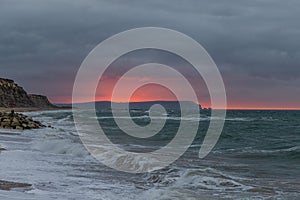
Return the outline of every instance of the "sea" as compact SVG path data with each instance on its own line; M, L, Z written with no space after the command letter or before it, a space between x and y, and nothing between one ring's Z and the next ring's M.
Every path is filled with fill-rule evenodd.
M69 200L133 200L178 200L243 199L282 199L295 200L300 199L300 111L228 110L223 131L216 145L207 157L201 159L197 156L211 119L210 111L201 111L200 117L181 117L179 111L170 110L167 114L163 113L157 113L150 118L148 110L131 109L131 120L142 127L151 121L166 119L166 124L158 135L153 137L147 142L129 137L117 127L110 110L98 110L97 119L112 142L127 151L134 151L138 152L159 149L172 140L181 120L199 122L198 132L193 142L188 149L179 159L162 169L150 172L136 174L118 171L103 164L92 156L86 149L79 137L73 121L72 110L43 111L23 113L48 126L40 129L20 131L14 130L0 130L0 146L6 150L0 152L0 180L33 184L30 188L13 189L9 191L0 191L0 200L50 200L54 199Z

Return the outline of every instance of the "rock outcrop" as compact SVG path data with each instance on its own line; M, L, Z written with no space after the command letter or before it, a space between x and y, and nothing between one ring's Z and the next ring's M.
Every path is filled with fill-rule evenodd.
M0 78L0 107L21 107L26 108L26 107L47 108L55 108L55 106L51 104L46 96L39 95L29 94L21 87L12 80Z
M1 107L8 107L13 106L10 104L13 104L14 107L34 107L34 104L30 99L28 95L24 89L16 84L13 80L5 79L0 79L0 99Z
M0 128L11 129L17 129L21 130L28 129L35 129L43 127L45 127L44 125L37 121L35 121L31 118L22 114L16 113L1 113L0 111Z
M28 95L30 99L33 103L35 107L43 108L56 107L52 104L51 104L47 97L42 95L28 94L30 95Z

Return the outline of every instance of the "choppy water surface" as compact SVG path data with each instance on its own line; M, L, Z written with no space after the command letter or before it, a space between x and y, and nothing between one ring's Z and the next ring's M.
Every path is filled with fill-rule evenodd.
M170 111L168 115L157 113L152 120L168 119L165 127L157 135L146 140L133 138L123 133L116 125L109 112L101 111L97 113L99 121L108 137L116 144L129 151L152 151L158 149L167 144L174 136L181 120L200 121L198 134L194 142L187 152L178 160L167 168L150 173L140 174L130 174L116 171L105 166L96 160L86 151L79 138L74 126L71 111L49 111L45 112L33 112L27 114L53 127L44 129L23 131L12 131L0 130L0 145L8 150L0 152L0 179L33 184L31 190L21 191L0 191L0 199L114 199L300 199L300 111L228 111L225 127L218 143L209 156L202 160L197 158L198 152L210 119L208 112L202 114L200 119L192 116L182 116L175 111ZM132 110L132 118L138 125L146 125L150 120L148 111Z

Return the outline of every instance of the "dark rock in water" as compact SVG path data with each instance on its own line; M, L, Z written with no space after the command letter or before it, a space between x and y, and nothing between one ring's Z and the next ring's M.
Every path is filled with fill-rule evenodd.
M16 129L20 130L29 129L35 129L45 127L43 124L37 121L35 121L31 118L22 114L16 113L10 112L12 113L1 113L0 111L0 128L9 129Z
M21 183L19 183L7 181L0 180L0 190L7 190L7 191L12 189L19 188L27 188L32 186L31 184Z
M27 108L25 107L44 108L53 108L57 107L55 106L49 102L48 98L45 96L32 94L28 94L25 90L13 81L14 80L0 78L0 107L20 107Z

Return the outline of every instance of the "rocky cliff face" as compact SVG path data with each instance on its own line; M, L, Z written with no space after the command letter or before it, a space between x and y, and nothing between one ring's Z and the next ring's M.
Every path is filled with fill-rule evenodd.
M10 106L17 107L33 107L44 108L55 107L55 106L51 104L45 96L29 94L21 87L16 84L13 80L5 79L0 78L0 107L12 107Z
M27 95L29 96L30 100L34 103L35 107L45 108L50 107L54 107L50 102L46 96L31 94Z

